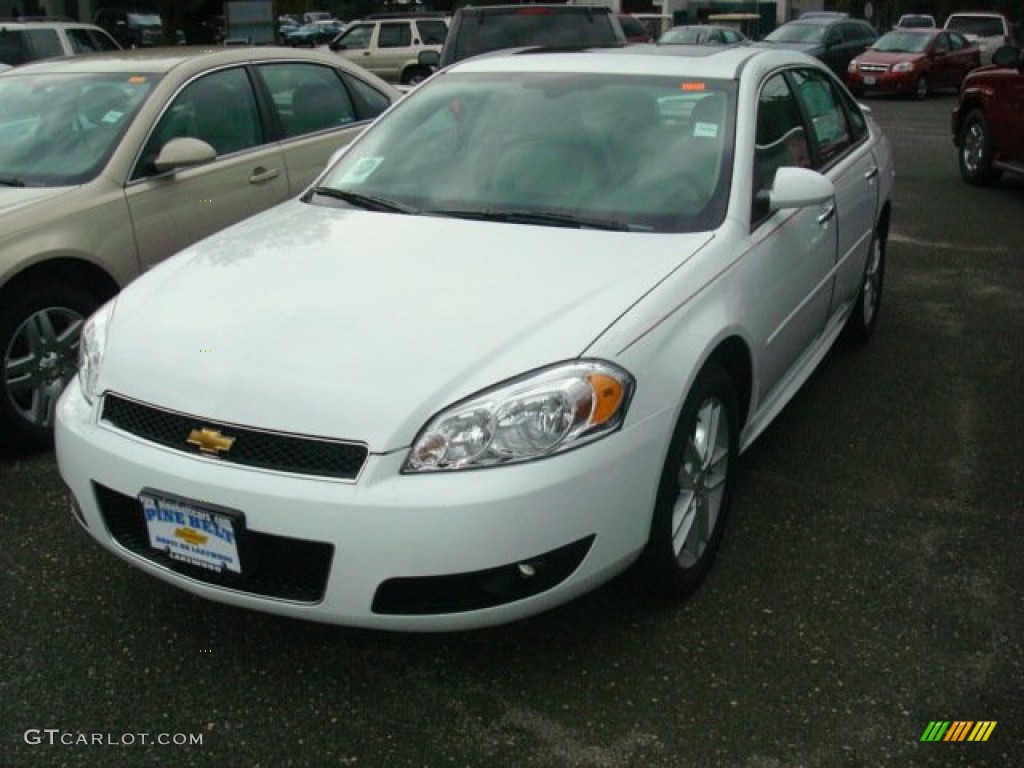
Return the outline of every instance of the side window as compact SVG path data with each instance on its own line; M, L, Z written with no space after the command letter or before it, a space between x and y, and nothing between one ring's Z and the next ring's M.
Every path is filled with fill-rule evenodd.
M357 78L351 77L346 79L350 89L354 92L359 104L358 117L362 120L375 118L386 110L391 104L390 98Z
M398 22L390 23L386 22L381 24L378 37L378 48L389 48L410 47L412 44L412 38L410 24L407 22Z
M943 33L936 38L934 49L937 52L948 52L950 48L949 37L947 34Z
M368 48L370 44L374 27L372 24L363 24L355 26L346 32L339 38L338 42L344 45L346 50L362 50Z
M116 46L110 40L90 29L80 28L68 28L66 32L73 52L77 54L102 51L115 50Z
M828 45L835 45L843 43L843 35L839 25L835 25L828 29L825 36L825 43Z
M810 120L814 141L819 149L822 166L828 165L845 151L852 143L844 109L826 75L820 72L811 70L802 70L793 73L798 98Z
M755 161L753 187L755 198L752 210L752 223L756 224L768 214L767 200L760 194L770 190L777 170L781 167L810 167L812 163L808 140L797 102L784 76L780 74L772 77L764 84L759 97L755 142Z
M949 46L951 50L962 50L965 46L965 41L959 34L953 33L946 33L949 41Z
M416 23L420 41L424 45L443 45L447 34L447 26L444 21L438 20L418 20Z
M254 95L246 72L241 68L233 68L212 73L193 81L180 91L158 122L142 153L133 178L139 178L157 174L153 164L161 149L171 139L185 137L200 139L211 145L219 157L255 147L263 142L262 128Z
M287 138L296 137L323 130L335 129L356 121L356 111L346 88L333 69L315 64L286 63L260 65L259 71L267 85Z
M63 56L64 52L60 40L56 31L51 29L31 29L26 31L29 47L32 53L32 60Z

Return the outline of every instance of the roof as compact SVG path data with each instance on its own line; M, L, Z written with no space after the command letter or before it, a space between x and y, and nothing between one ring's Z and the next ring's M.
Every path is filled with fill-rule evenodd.
M607 48L568 52L545 51L536 49L514 53L504 52L491 56L468 59L451 67L451 71L468 72L570 72L604 74L633 74L674 76L714 79L737 79L741 71L755 61L765 69L792 63L807 63L813 60L801 53L785 49L741 46L707 46L638 44L621 48Z
M269 59L318 61L322 63L338 64L341 57L321 51L271 46L247 47L204 47L175 46L162 48L139 48L46 60L19 66L19 71L28 74L44 74L70 72L140 72L158 74L166 73L178 67L190 68L199 71L207 68L212 64L235 64L253 60L265 61Z

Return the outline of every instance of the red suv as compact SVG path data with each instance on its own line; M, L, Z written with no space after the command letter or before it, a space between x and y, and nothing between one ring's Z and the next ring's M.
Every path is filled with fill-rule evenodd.
M993 57L993 65L972 71L962 82L957 105L953 109L951 123L954 144L958 147L960 173L967 183L981 185L993 183L1006 171L1024 174L1024 50L1019 46L1003 46L996 50Z

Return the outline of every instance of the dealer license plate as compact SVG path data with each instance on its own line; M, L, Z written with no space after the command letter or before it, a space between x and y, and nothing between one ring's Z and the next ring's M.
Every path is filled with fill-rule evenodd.
M241 514L221 511L202 506L197 503L153 493L147 489L138 496L142 504L151 548L165 552L172 559L217 572L228 571L241 574L237 537L242 527Z
M863 76L863 84L867 86L872 86L876 84L876 78L873 76Z

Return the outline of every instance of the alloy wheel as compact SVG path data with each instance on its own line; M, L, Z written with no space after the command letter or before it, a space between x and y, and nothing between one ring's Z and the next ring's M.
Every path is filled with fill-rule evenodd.
M57 399L76 370L79 339L84 319L77 311L61 307L49 307L31 314L16 330L3 357L3 370L5 389L15 412L32 425L39 427L52 427Z
M724 499L730 451L729 446L730 435L727 410L719 400L713 398L704 401L699 409L691 432L687 437L678 477L679 492L672 512L672 534L673 548L679 564L685 568L692 567L700 559L712 538Z

